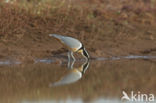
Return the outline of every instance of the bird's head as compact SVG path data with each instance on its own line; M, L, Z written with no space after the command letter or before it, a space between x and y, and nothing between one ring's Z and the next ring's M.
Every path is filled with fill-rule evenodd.
M88 62L89 58L89 55L85 48L83 47L77 51L82 54L87 60Z

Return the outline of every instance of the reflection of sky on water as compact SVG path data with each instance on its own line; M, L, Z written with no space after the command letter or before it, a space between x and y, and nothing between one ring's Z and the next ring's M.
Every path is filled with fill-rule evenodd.
M6 65L17 64L21 64L21 62L19 61L15 61L7 60L3 60L5 61L0 61L0 65Z
M85 103L85 101L82 100L82 99L70 99L70 98L64 100L46 100L44 101L44 100L43 101L41 100L41 101L27 101L27 100L23 101L21 103ZM121 103L121 101L117 99L103 99L104 98L96 99L96 100L89 101L89 103ZM88 102L87 103L88 103Z
M110 58L100 57L94 58L90 60L94 60L103 61L109 60L113 60L128 59L156 59L156 56L145 56L133 55L129 55L127 56L115 56ZM46 58L44 59L35 59L35 63L48 63L46 64L54 63L57 61L55 59L57 58L53 59L55 58ZM0 60L0 65L6 65L17 64L21 64L22 62L21 61L11 60ZM81 62L81 59L80 60Z
M107 99L101 98L94 100L88 102L87 100L86 102L81 99L73 99L67 98L69 99L61 100L47 100L43 101L45 100L37 101L27 101L27 100L20 102L23 103L148 103L146 102L138 102L126 101L122 101L119 99ZM156 101L154 102L150 102L152 103L156 103Z

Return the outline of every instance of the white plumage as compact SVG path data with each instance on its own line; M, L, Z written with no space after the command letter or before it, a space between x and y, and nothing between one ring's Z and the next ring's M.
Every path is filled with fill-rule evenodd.
M83 75L88 68L89 66L89 62L86 62L83 64L78 68L72 68L68 74L64 76L58 81L50 85L52 86L56 86L70 84L75 82L81 79Z
M75 62L75 59L73 55L73 52L78 52L82 54L87 60L88 61L89 60L89 56L87 52L82 43L78 40L74 38L66 36L64 36L56 34L49 34L49 36L51 36L55 38L60 41L63 45L67 47L69 51L68 56L69 61L70 61L70 57L72 57Z
M56 34L50 34L50 36L52 36L60 40L60 42L61 42L65 45L71 48L77 48L77 49L81 48L82 44L80 41L74 38L66 36L64 36Z

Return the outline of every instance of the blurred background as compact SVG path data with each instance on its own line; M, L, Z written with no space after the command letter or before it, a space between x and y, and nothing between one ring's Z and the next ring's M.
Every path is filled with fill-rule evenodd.
M156 94L156 51L156 0L0 0L0 103L69 103L73 103L74 101L78 103L120 103L123 89L129 94L131 91L149 94L150 93ZM80 80L72 84L55 87L49 87L49 84L53 83L68 74L70 70L66 68L66 62L63 61L61 57L67 58L66 51L56 40L47 35L53 33L64 35L71 36L82 41L93 60L91 60L90 65ZM19 65L11 65L16 61L20 61ZM44 61L43 63L36 62L37 59ZM76 68L80 66L80 64L76 64ZM49 58L55 56L57 58ZM119 57L126 57L124 58L117 58ZM54 60L56 62L50 62Z

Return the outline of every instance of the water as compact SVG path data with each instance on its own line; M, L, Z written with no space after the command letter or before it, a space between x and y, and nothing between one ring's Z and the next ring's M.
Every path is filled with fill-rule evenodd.
M137 59L132 56L128 56L126 57L120 57L120 59L114 59L97 60L91 60L89 64L82 62L84 61L75 62L73 69L68 69L66 63L60 65L56 63L49 59L46 59L49 61L47 62L43 60L31 64L17 63L19 65L9 65L11 64L0 65L0 103L74 103L123 103L120 98L123 96L122 92L125 91L129 96L132 90L137 94L140 93L149 94L153 93L155 97L156 95L156 62L155 58L143 57L138 56ZM125 103L131 103L130 101ZM150 103L155 103L154 101ZM142 102L137 102L140 103Z
M93 60L100 61L115 60L130 59L148 59L146 60L151 59L156 59L156 56L145 56L133 55L129 55L127 56L119 56L107 58L103 57L101 57L90 59ZM55 59L50 57L50 58L39 59L35 59L35 63L55 63L56 62L56 58ZM21 61L11 60L0 60L0 65L9 65L16 64L14 65L18 64L21 64L22 62ZM80 60L78 61L84 61L82 60L78 59ZM59 57L60 56L57 57L58 59Z

